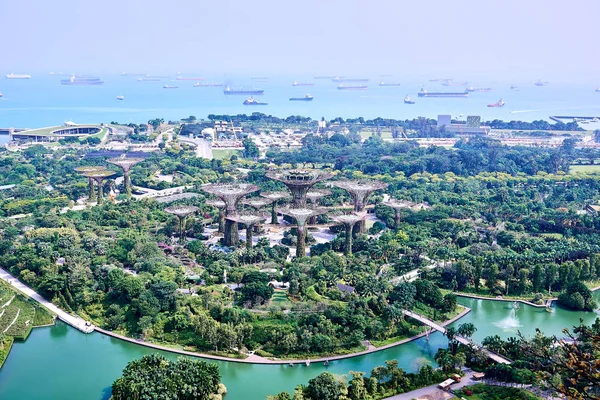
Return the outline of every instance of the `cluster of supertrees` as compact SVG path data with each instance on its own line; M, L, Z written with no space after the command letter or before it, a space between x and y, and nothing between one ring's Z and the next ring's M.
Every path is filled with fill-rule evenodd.
M104 200L103 191L103 181L108 178L112 177L115 173L107 169L103 166L84 166L75 168L75 171L88 178L88 183L89 191L88 200L91 202L95 201L99 204L102 204ZM143 158L131 158L119 157L106 160L109 163L115 165L121 168L123 172L124 184L126 194L128 198L131 198L132 193L129 172L133 166L143 161Z
M278 224L277 214L287 215L296 221L297 233L296 257L306 256L306 229L308 224L315 223L315 218L332 210L320 205L320 199L332 193L326 189L312 189L316 184L332 177L330 173L319 171L293 169L295 170L273 171L267 172L267 177L282 183L288 188L289 192L262 192L260 196L243 200L242 203L254 209L254 211L238 210L238 205L245 195L259 191L259 187L252 184L208 184L201 187L204 191L217 197L219 199L211 199L206 203L219 208L219 231L224 233L223 245L236 246L239 240L237 224L243 224L246 229L246 248L252 249L252 228L269 218L260 211L270 205L270 224ZM365 232L365 209L369 195L375 191L386 188L388 184L372 180L341 180L331 182L331 185L344 189L352 196L354 204L353 212L345 214L339 211L330 215L333 221L345 227L346 233L345 253L349 255L352 251L353 231ZM280 203L290 198L292 202L284 205Z

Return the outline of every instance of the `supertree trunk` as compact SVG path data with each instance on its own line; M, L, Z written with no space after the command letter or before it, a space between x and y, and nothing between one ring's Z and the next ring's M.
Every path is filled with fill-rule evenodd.
M353 229L353 225L347 225L345 226L346 230L345 245L344 253L347 257L348 256L352 255Z
M88 200L91 202L96 201L96 194L94 186L94 181L92 178L88 178L89 192Z
M127 198L131 198L132 196L132 192L131 183L129 175L129 172L124 172L124 184L127 197Z
M272 204L271 217L271 224L278 224L277 213L275 209L276 205L277 202L275 200Z
M104 202L103 195L103 184L102 180L99 180L96 182L98 187L97 204L101 204Z
M304 257L306 254L306 228L303 226L298 226L297 229L297 240L296 253L296 257Z
M400 211L401 210L397 209L395 211L394 223L395 225L394 227L395 229L399 229L400 224L401 220L401 216Z
M225 232L225 215L223 210L221 209L219 209L219 217L218 232L223 233Z
M238 244L239 240L237 222L226 219L225 222L224 245L227 246L234 246Z
M246 249L251 251L252 247L253 235L252 231L253 225L248 225L246 228Z

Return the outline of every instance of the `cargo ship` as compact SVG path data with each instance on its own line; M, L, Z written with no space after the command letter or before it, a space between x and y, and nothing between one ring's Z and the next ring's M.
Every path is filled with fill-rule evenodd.
M334 76L314 76L313 79L326 79L331 80L337 78Z
M511 90L518 89L518 86L514 85L511 85L510 88Z
M501 98L498 102L489 104L488 103L487 107L503 107L505 104Z
M142 77L137 78L139 79L137 80L141 82L146 81L160 81L160 77L154 76L146 75Z
M195 82L193 86L194 87L221 87L224 85L217 83L209 83L199 82Z
M124 100L124 96L122 95L120 95L116 97L118 101L119 100Z
M166 89L174 89L178 88L178 86L170 85L164 85L163 88Z
M544 81L543 81L540 79L538 79L534 84L537 86L544 86L548 84L550 82Z
M3 95L0 91L0 98L4 97L3 96Z
M600 87L597 87L595 90L595 92L600 92Z
M264 90L260 89L242 89L244 88L237 89L233 89L228 86L226 86L222 92L226 95L262 95L264 94Z
M17 74L12 73L5 75L5 78L8 79L29 79L32 77L28 74Z
M177 75L176 80L183 80L200 81L204 79L202 78L186 77L180 76L182 75Z
M332 82L338 83L347 82L367 82L370 80L366 78L350 78L340 77L336 77L332 79Z
M268 103L264 102L259 102L255 99L252 97L251 97L247 99L242 103L245 105L268 105Z
M337 86L338 91L339 90L365 90L369 87L366 85L347 85L341 84Z
M418 94L418 97L468 97L469 92L466 90L463 92L428 92L427 90L422 88Z
M493 89L490 88L474 87L470 86L472 87L468 87L467 90L469 92L489 92Z
M293 97L288 99L291 101L311 101L313 100L313 96L309 95L311 94L307 94L303 97Z
M294 81L292 84L292 86L314 86L314 83L306 82L300 82Z
M71 75L69 79L64 79L60 81L62 85L100 85L104 83L100 78L96 77L83 76Z
M415 104L415 101L411 100L409 96L407 94L404 99L404 104Z
M401 86L401 84L400 83L388 82L381 81L379 84L379 86Z

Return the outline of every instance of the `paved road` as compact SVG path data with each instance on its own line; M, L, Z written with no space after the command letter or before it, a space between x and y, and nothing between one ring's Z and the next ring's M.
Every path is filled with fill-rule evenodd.
M438 384L433 385L429 386L423 388L412 391L384 399L387 400L407 400L418 399L423 397L429 395L433 398L437 398L441 399L454 397L450 394L445 392L438 388ZM462 378L461 382L451 385L451 388L455 390L470 385L474 384L477 382L472 380L472 376L473 372L470 371Z
M196 156L202 158L209 159L209 160L213 159L212 147L210 143L206 140L201 138L195 138L193 139L181 137L178 140L184 143L190 143L196 146Z
M80 317L72 315L64 311L45 299L33 290L19 281L7 271L1 268L0 269L0 278L29 297L33 299L58 316L60 320L85 333L90 333L94 330L94 326L88 324L85 320Z

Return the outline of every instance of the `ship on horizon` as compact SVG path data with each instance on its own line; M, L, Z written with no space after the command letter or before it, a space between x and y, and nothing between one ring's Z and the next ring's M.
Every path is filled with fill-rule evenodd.
M311 94L307 94L303 97L293 97L288 99L291 101L311 101L313 100L313 96L309 95Z
M12 73L5 75L6 80L7 79L30 79L31 77L31 75L27 74L17 74Z
M177 89L178 87L179 86L169 85L164 85L163 88L166 89Z
M534 84L534 85L539 86L545 86L550 82L546 81L543 81L540 79L538 79Z
M294 81L292 84L292 86L314 86L314 83L306 82L300 82Z
M260 102L255 99L252 97L250 97L243 102L243 105L268 105L268 103L264 102Z
M336 77L332 79L332 82L336 83L349 82L367 82L370 80L367 78L350 78L340 77Z
M207 82L195 82L193 86L194 87L219 87L223 86L223 84Z
M498 102L489 104L488 103L487 107L504 107L505 103L501 98Z
M331 80L337 78L334 76L314 76L313 79L326 79Z
M422 88L418 94L418 97L468 97L469 93L466 89L464 92L428 92L426 89Z
M600 92L600 87L597 87L595 90L595 92Z
M152 76L147 74L143 76L138 78L137 80L140 82L149 81L160 81L161 78L157 76Z
M471 86L466 89L469 92L489 92L493 89L489 88L477 87L474 87Z
M204 80L204 78L186 77L184 77L178 74L176 78L176 80L188 80L199 81Z
M73 74L67 79L60 80L62 85L100 85L104 83L101 79L97 77L87 76L75 75Z
M381 81L379 84L379 86L401 86L401 84L397 82L387 82Z
M415 101L411 100L409 96L407 94L404 99L404 104L415 104Z
M120 95L116 97L118 101L119 100L124 100L124 96L122 95Z
M366 85L347 85L341 84L337 86L338 91L339 90L365 90L369 87Z
M263 95L265 90L261 89L245 89L241 88L237 89L232 89L231 87L227 86L223 89L223 93L226 95Z

